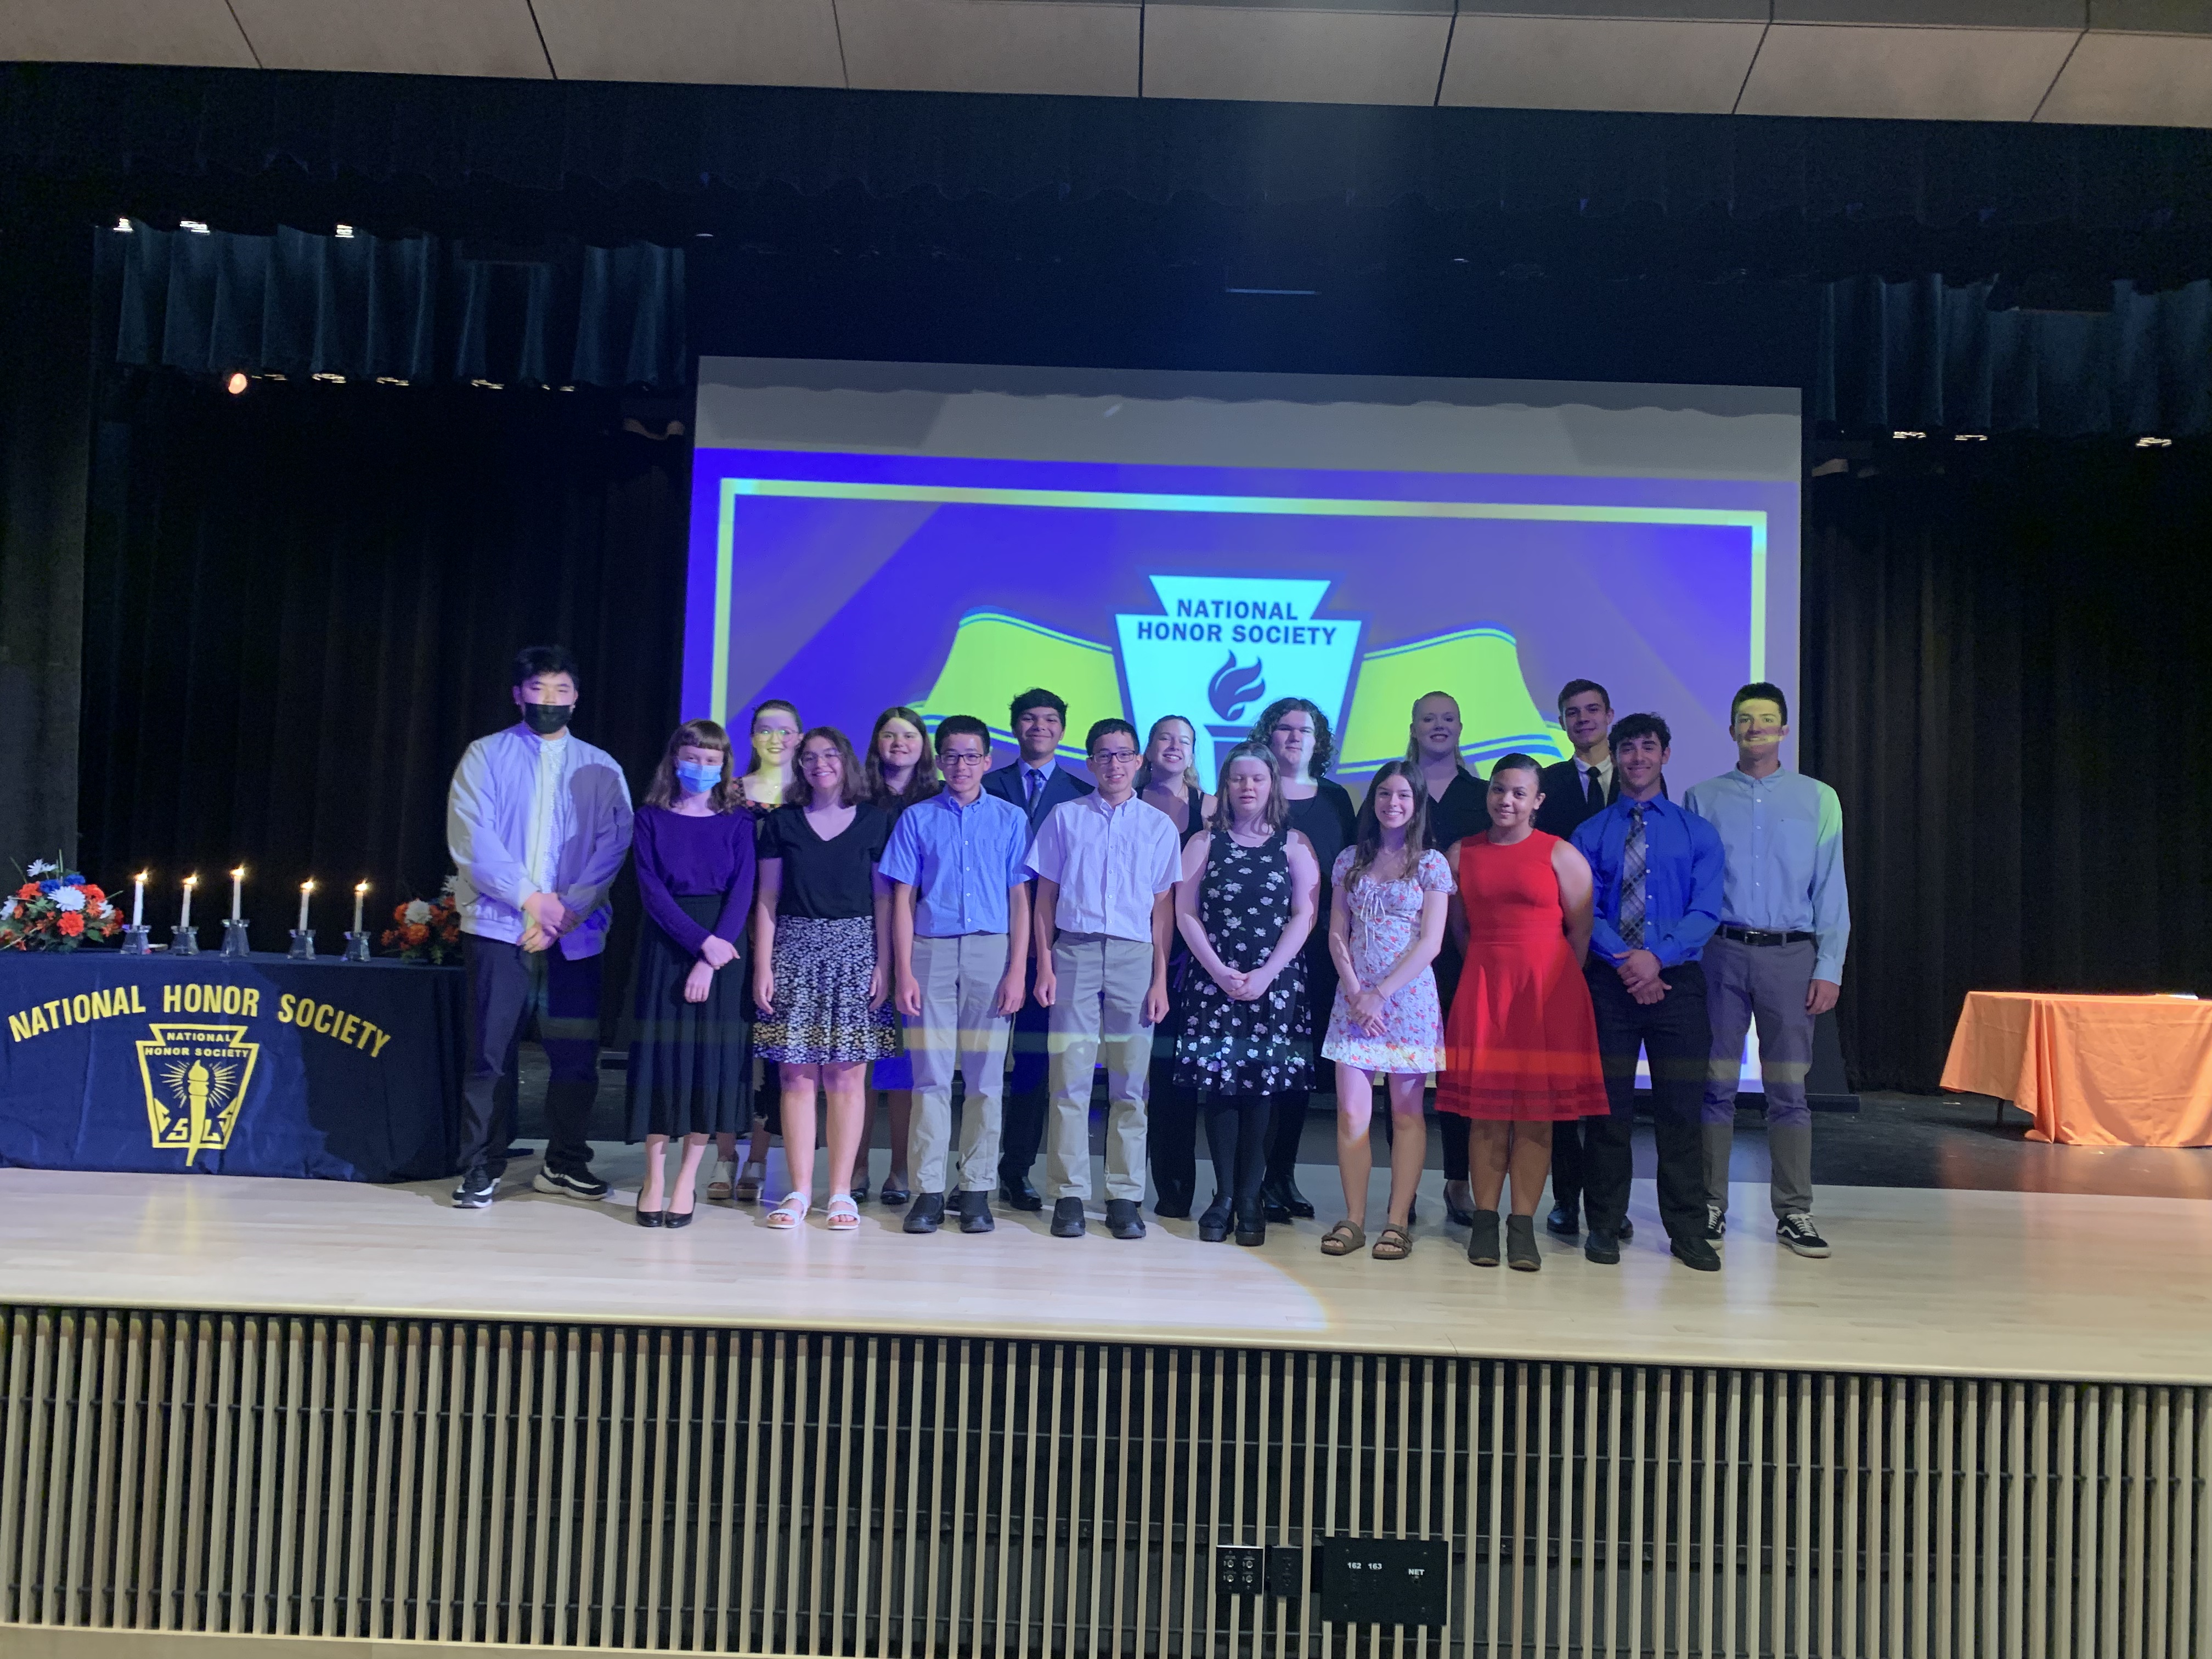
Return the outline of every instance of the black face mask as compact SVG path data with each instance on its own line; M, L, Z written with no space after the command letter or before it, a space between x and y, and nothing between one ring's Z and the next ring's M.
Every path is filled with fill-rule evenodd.
M532 732L542 736L550 735L564 729L568 724L574 711L574 705L552 705L538 703L526 703L521 706L522 717Z

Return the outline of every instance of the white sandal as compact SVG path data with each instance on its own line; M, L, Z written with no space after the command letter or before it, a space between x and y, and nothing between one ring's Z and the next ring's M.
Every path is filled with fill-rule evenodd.
M736 1202L750 1204L757 1200L765 1180L766 1170L763 1161L748 1161L736 1183L732 1194Z
M720 1159L716 1162L713 1176L706 1185L704 1195L708 1201L726 1202L731 1200L732 1189L733 1160Z
M794 1192L768 1212L765 1218L767 1226L774 1230L787 1231L798 1229L802 1225L810 1206L807 1197Z
M842 1193L830 1197L825 1210L826 1224L829 1231L848 1232L860 1230L860 1221L857 1203L849 1193Z

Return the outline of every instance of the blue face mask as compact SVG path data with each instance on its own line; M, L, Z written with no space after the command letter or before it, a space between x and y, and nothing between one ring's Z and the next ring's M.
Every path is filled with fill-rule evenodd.
M686 793L706 793L719 785L722 780L721 768L715 766L703 766L679 763L674 769Z

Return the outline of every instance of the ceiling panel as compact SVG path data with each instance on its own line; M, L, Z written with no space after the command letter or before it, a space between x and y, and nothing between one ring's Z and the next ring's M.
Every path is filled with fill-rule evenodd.
M1450 23L1449 15L1256 9L1252 7L1152 3L1146 8L1144 43L1146 96L1359 104L1431 104L1436 97Z
M562 79L737 84L843 86L844 80L833 0L533 0L537 20L556 70Z
M0 0L0 60L254 67L254 57L224 0Z
M848 81L853 88L1117 96L1136 95L1142 13L1135 4L1095 4L1050 0L837 0Z
M527 0L229 0L261 63L269 68L550 79L550 73Z
M1666 21L1634 19L1486 15L1462 11L1453 31L1440 101L1448 105L1648 112L1727 113L1733 108L1765 27L1763 22Z
M1738 105L1742 113L1876 118L2027 120L2033 116L2079 34L2070 31L1793 25L1777 22L1769 28Z
M2203 35L2183 36L2091 33L2082 38L2036 118L2047 122L2212 126L2212 39Z

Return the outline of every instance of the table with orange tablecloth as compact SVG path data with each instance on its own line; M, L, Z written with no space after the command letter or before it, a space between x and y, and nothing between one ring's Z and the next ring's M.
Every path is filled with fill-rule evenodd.
M1986 1094L2010 1101L2033 1116L2030 1139L2088 1146L2212 1146L2212 1003L2176 996L2116 996L2014 992L1971 992L1962 1010L1940 1084L1946 1090Z

